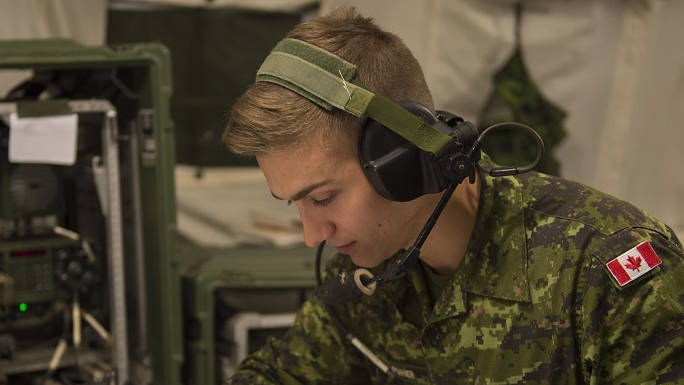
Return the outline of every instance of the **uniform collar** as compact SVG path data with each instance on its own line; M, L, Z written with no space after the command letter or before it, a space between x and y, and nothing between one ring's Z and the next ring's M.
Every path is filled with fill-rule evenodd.
M472 235L462 263L457 269L449 283L443 290L432 309L427 307L428 295L422 275L415 271L409 272L409 279L417 292L423 309L423 314L427 323L432 323L464 313L467 309L467 303L469 294L519 302L531 302L527 271L526 243L524 221L524 204L520 180L513 177L501 177L493 178L481 172L480 176L481 190L478 211Z
M481 191L477 217L469 245L464 258L465 282L464 289L468 292L479 295L514 301L531 302L527 269L526 240L524 222L524 203L520 180L514 177L492 177L480 171Z
M423 276L415 269L409 272L405 280L390 282L387 289L381 292L393 303L398 303L404 296L408 284L413 286L417 294L426 322L431 323L458 315L466 311L468 294L490 297L519 302L531 302L527 271L526 240L524 222L524 203L520 180L513 177L501 177L493 178L480 171L481 189L477 215L471 238L463 260L449 283L443 290L432 310L428 306L428 295ZM374 274L379 274L391 262L386 263L374 269ZM483 161L488 161L483 153Z

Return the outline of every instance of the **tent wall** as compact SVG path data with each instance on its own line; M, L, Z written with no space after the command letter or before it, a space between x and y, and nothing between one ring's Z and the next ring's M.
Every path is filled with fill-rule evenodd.
M680 39L684 34L684 2L660 0L626 0L622 1L580 0L574 1L552 0L548 1L523 1L522 44L528 66L535 81L546 97L567 111L566 129L568 135L556 153L562 164L562 175L598 188L642 207L672 226L681 237L684 233L684 173L678 168L684 161L684 57ZM373 17L380 25L402 37L421 63L438 108L450 110L474 121L490 90L492 76L510 55L513 48L514 25L513 0L429 0L418 2L407 0L324 0L321 9L323 13L338 5L354 5L362 14Z
M56 38L70 38L85 44L94 45L104 44L105 38L107 0L7 0L0 0L0 39L4 40L17 39ZM0 71L0 95L4 95L12 86L30 75L24 71Z
M615 0L537 1L524 1L522 37L527 63L535 80L546 96L569 112L566 123L569 134L558 150L563 176L597 187L640 206L666 221L680 234L684 233L684 179L678 165L684 163L684 152L679 149L684 143L684 50L678 49L684 30L684 2L661 0ZM421 62L439 108L451 110L474 120L491 89L491 76L509 56L513 42L513 0L373 0L323 0L322 13L340 4L351 4L403 38ZM105 38L107 4L106 0L0 0L0 38L70 37L88 44L102 44ZM26 74L0 73L0 93ZM283 0L279 5L272 1L254 3L269 9L291 9L292 2ZM228 1L219 5L247 6L243 3ZM179 0L174 3L194 3L189 0Z

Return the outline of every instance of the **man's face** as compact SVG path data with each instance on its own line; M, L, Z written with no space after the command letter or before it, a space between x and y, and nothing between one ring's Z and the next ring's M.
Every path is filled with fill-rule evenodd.
M328 246L336 247L340 253L349 255L357 266L374 267L392 255L401 248L406 248L412 244L429 213L421 199L403 203L386 200L375 191L363 173L353 144L341 144L337 148L323 149L317 137L295 148L278 151L256 157L273 195L277 198L291 201L297 205L302 223L305 243L311 248L325 240Z

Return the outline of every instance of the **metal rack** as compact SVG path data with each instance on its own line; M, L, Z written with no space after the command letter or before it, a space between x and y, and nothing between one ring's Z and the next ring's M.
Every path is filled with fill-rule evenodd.
M97 113L104 114L102 130L102 156L106 173L106 182L107 186L106 203L107 257L109 276L109 290L111 313L111 322L113 342L111 353L111 359L116 372L116 385L123 385L127 383L129 375L128 340L125 295L122 213L119 161L117 111L108 100L92 100L72 100L67 103L71 111L76 114ZM17 112L17 103L0 103L0 115L9 115Z

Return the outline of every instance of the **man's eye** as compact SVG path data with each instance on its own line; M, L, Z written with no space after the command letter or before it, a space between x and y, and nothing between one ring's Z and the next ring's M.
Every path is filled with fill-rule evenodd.
M334 195L332 195L328 197L328 198L320 200L314 199L312 197L312 203L316 206L326 206L331 203L334 197Z

